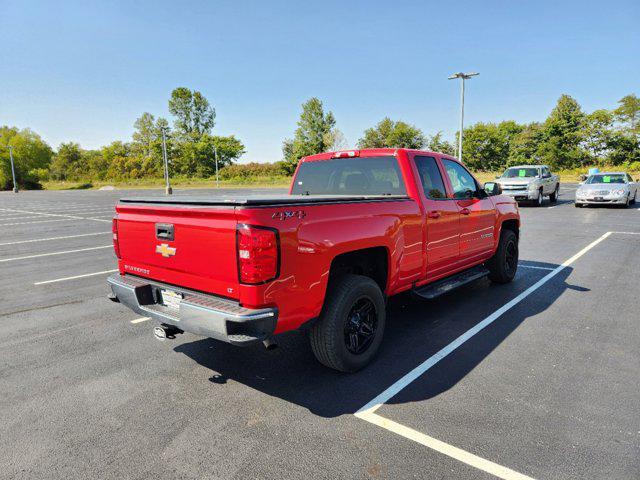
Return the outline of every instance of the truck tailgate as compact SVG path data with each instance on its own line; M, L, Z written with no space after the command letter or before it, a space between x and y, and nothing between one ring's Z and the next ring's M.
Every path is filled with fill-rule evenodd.
M121 272L135 275L183 287L237 299L238 283L236 248L236 221L235 207L229 206L202 208L188 208L166 205L125 204L119 203L116 208Z

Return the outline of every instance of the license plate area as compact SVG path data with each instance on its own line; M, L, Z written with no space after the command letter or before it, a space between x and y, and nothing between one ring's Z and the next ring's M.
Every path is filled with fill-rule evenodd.
M173 290L167 289L160 289L161 304L166 307L177 311L179 310L181 302L185 296L181 293Z

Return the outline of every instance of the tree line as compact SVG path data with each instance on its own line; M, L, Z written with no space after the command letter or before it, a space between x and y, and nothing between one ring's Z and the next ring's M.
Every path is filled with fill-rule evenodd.
M619 99L617 108L611 110L601 109L586 114L577 101L568 95L562 95L545 121L522 124L510 120L497 123L478 122L464 129L463 136L463 160L468 167L477 171L498 171L510 165L527 163L546 164L556 169L567 169L583 167L590 165L623 165L635 171L640 169L640 99L632 94ZM336 127L336 120L331 112L325 113L321 101L313 97L302 106L302 112L294 137L283 142L283 155L289 171L293 171L300 157L318 152L344 149L344 137ZM441 131L428 137L417 127L400 120L395 121L387 117L371 128L367 129L357 143L358 148L402 148L423 149L456 155L458 150L457 133L453 142L445 140Z
M134 132L129 142L117 141L96 150L83 149L77 142L62 143L55 152L34 132L28 129L21 130L5 126L0 128L0 189L9 189L11 185L11 174L8 150L1 147L5 145L12 145L18 182L24 188L38 188L40 182L48 180L61 181L92 181L115 180L122 181L145 178L161 178L163 174L163 131L172 175L195 177L209 177L215 174L215 148L220 168L229 165L241 157L245 150L243 143L234 136L219 136L211 134L215 124L215 109L201 93L180 86L172 91L167 107L173 119L172 126L167 119L145 112L134 122Z
M164 133L172 176L209 178L215 175L215 149L222 179L240 179L256 177L280 177L292 174L301 157L321 152L348 149L349 145L339 129L333 113L325 110L322 101L314 97L304 103L293 137L284 140L282 146L283 161L273 163L233 164L246 152L243 143L234 136L217 136L212 134L216 116L215 109L200 92L182 87L173 90L168 103L172 124L167 119L144 112L134 123L134 132L129 142L116 141L97 150L88 150L73 142L61 143L56 152L32 130L5 126L0 128L0 189L12 188L8 146L12 146L18 182L22 188L38 188L41 181L124 181L145 178L163 178L162 138ZM497 171L509 165L527 163L543 163L558 169L585 167L589 165L622 165L631 170L640 171L640 98L633 94L621 98L616 108L585 113L576 100L563 94L545 121L522 124L510 120L494 123L477 122L463 131L463 160L472 170ZM357 148L401 148L426 149L455 155L457 151L457 133L454 141L447 140L441 131L429 136L415 126L401 120L393 120L387 117L364 131L357 143Z

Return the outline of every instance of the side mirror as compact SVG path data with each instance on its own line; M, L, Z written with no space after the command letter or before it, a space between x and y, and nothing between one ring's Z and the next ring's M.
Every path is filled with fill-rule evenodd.
M489 196L491 196L500 195L502 192L502 188L500 184L496 182L486 182L484 185L484 189Z

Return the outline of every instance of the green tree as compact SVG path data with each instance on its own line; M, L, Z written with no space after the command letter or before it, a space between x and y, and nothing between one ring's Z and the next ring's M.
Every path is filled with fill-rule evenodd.
M543 136L543 127L541 123L537 122L533 122L523 126L520 132L513 137L510 144L507 166L509 165L528 164L537 164L542 162L538 152Z
M443 139L443 132L440 131L435 134L429 137L426 142L426 148L431 151L435 152L448 154L454 156L458 153L455 150L455 146L450 142Z
M233 163L245 152L245 148L241 141L233 136L213 136L205 134L196 142L182 142L176 147L177 153L171 164L171 168L174 173L185 175L195 175L201 177L210 177L215 175L215 163L214 146L217 151L219 168L222 168Z
M580 146L582 140L583 124L585 120L585 115L577 101L568 95L562 95L559 99L556 106L543 124L543 130L542 141L538 149L538 155L543 163L558 168L570 168L580 165L585 158L584 153Z
M586 115L584 120L581 134L582 140L581 144L586 154L586 159L592 163L603 163L606 159L608 153L612 146L614 114L606 109L601 109Z
M463 147L463 157L464 161L469 167L477 170L490 171L498 170L503 168L508 164L511 141L522 131L522 127L513 121L504 121L499 123L477 123L469 127L464 130Z
M17 127L1 126L0 131L0 190L8 190L13 188L9 150L8 146L12 147L16 178L19 188L40 188L39 180L44 178L51 162L53 154L51 147L34 132L28 129L19 130Z
M414 126L402 121L394 121L386 117L374 127L365 130L363 137L358 142L358 148L405 148L420 149L425 145L426 140L421 130Z
M51 164L51 173L53 179L60 180L76 180L87 173L82 161L82 152L79 144L72 142L61 143Z
M198 91L192 91L184 87L180 87L173 90L169 102L169 111L175 118L174 127L178 135L198 140L202 135L211 133L215 123L215 109L211 106L206 98Z
M155 119L153 115L145 112L134 124L134 132L132 136L131 151L131 155L137 157L141 172L145 176L157 176L162 175L163 169L162 142L162 129L165 130L167 137L167 148L169 152L172 146L171 135L167 120L163 118Z
M633 134L640 135L640 98L633 94L624 97L618 101L619 107L614 110L613 112L617 120L623 124L624 128Z
M298 127L295 132L293 139L284 139L282 149L285 163L289 172L292 173L295 169L300 158L310 155L327 151L336 138L334 135L335 119L331 112L325 113L322 102L317 98L313 97L302 105L302 112L297 123Z

